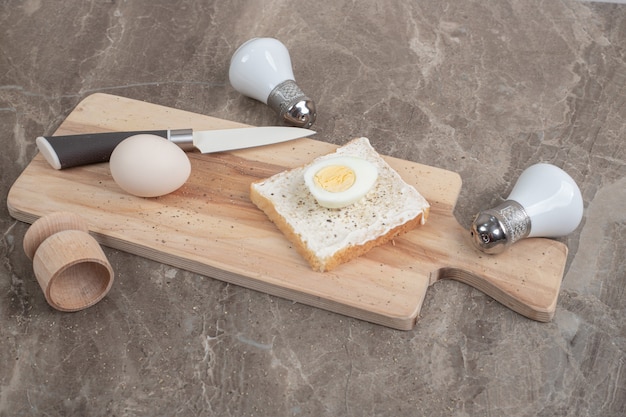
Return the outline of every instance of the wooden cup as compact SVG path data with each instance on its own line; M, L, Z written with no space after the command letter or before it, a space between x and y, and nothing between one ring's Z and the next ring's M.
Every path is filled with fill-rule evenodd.
M24 240L24 251L33 261L34 272L47 301L54 308L61 311L78 311L91 306L98 302L109 292L114 280L114 272L99 244L88 232L88 228L85 221L74 213L55 213L36 220L26 234Z

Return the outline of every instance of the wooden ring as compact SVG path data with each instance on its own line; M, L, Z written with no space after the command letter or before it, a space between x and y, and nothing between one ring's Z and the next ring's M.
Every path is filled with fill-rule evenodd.
M114 279L114 272L100 245L88 232L87 224L78 215L65 213L55 213L40 219L31 226L24 239L24 246L27 256L32 252L33 268L35 275L48 303L54 308L61 311L77 311L92 306L106 296L112 286Z

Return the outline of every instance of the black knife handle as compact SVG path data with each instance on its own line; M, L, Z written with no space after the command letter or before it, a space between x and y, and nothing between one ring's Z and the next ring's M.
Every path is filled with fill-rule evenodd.
M125 139L131 136L139 134L150 134L168 138L168 130L151 130L147 131L117 132L55 136L38 137L36 141L39 150L51 166L56 169L63 169L72 167L109 161L111 155L116 146Z

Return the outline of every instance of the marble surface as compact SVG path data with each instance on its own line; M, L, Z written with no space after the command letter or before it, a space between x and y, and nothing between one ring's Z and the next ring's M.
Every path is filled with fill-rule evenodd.
M626 269L624 260L626 224L626 5L572 1L327 1L304 3L281 1L127 0L45 2L41 0L3 1L0 8L0 178L0 417L8 416L503 416L624 416L626 412ZM523 169L540 160L564 167L581 186L586 212L579 228L564 239L570 250L555 319L549 323L537 323L514 313L477 290L452 280L431 286L415 330L398 331L245 289L105 247L118 277L108 297L92 308L68 315L47 306L21 245L28 226L11 218L6 207L6 192L36 153L35 136L52 133L83 98L95 92L105 92L255 125L277 124L271 109L232 90L227 77L229 58L239 44L254 36L275 36L289 47L298 83L318 105L317 139L341 144L356 136L367 136L382 153L459 172L464 185L454 214L465 227L476 212L502 201Z

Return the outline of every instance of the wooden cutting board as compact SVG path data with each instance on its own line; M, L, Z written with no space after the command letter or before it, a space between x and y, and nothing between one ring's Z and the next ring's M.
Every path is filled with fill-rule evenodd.
M473 248L468 232L461 227L452 214L461 186L461 179L456 173L395 158L385 157L405 180L416 187L432 205L427 224L385 245L374 249L365 256L325 273L313 272L270 221L249 201L249 186L252 181L309 162L315 157L333 151L337 146L313 139L300 139L286 143L217 154L191 153L192 173L186 184L174 193L158 198L138 198L125 193L113 181L106 163L56 171L38 153L10 189L7 200L10 213L16 219L31 223L41 216L58 211L71 211L81 214L90 224L92 233L101 244L122 250L213 278L397 329L409 330L415 325L428 287L440 279L451 278L474 286L515 311L534 320L549 321L553 316L566 261L567 247L562 243L546 239L529 239L517 243L504 253L496 256L485 255ZM145 129L188 128L203 130L246 126L242 124L107 94L94 94L82 101L57 130L56 135L109 131L125 131Z

